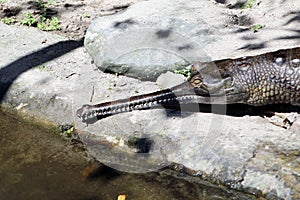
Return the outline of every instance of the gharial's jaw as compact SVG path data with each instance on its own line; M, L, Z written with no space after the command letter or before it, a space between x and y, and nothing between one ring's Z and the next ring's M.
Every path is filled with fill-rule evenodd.
M151 93L139 95L137 96L133 96L127 99L123 99L102 103L94 105L84 105L79 109L77 110L76 115L84 121L87 121L91 119L100 118L110 115L116 114L124 112L129 112L135 110L140 110L152 108L161 105L166 105L170 104L171 105L183 103L193 103L196 96L192 88L188 82L186 82L172 88L159 91Z

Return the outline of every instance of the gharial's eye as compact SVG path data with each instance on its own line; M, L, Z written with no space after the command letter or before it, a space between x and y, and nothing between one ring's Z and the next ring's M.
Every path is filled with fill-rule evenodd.
M198 78L194 78L191 82L194 87L200 87L202 84L202 79Z
M200 79L196 79L192 82L195 84L200 84L201 82L201 80Z

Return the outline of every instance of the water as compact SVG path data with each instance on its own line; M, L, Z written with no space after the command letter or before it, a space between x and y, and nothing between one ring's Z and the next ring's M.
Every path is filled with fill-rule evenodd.
M137 174L122 173L92 161L82 149L80 145L72 145L70 141L62 138L54 127L48 126L42 123L33 123L31 119L22 117L18 117L12 113L0 111L0 186L0 199L45 199L100 200L116 200L119 194L125 194L128 200L141 200L198 199L212 200L229 199L250 199L246 195L200 184L193 183L189 181L175 178L168 173L168 170L157 173Z

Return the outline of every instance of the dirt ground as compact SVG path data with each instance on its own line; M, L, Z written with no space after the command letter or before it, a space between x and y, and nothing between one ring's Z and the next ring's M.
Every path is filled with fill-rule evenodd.
M125 9L132 4L139 0L37 0L33 1L27 0L0 0L0 15L1 21L6 20L5 23L12 24L21 25L21 20L25 18L25 13L30 13L33 18L39 19L43 15L47 18L57 17L60 29L51 31L64 36L71 39L78 39L83 37L86 30L94 18L102 16L114 14L121 11ZM35 27L38 25L34 24L31 26Z

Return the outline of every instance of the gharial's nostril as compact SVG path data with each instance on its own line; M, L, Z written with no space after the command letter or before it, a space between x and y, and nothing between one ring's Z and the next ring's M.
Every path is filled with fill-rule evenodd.
M83 109L81 108L77 110L76 113L77 117L81 118L82 116Z
M83 114L87 108L88 110L90 106L86 104L84 105L76 111L76 113L77 117L82 118L83 116Z

